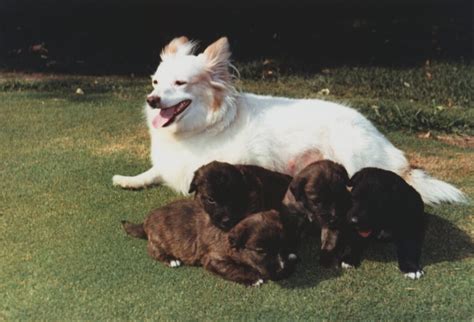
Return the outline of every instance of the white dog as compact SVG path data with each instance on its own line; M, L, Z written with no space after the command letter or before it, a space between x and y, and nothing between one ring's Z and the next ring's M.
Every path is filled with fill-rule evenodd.
M394 171L402 176L419 191L425 203L432 204L443 202L461 202L465 200L463 193L448 183L432 178L420 170L411 168L403 152L396 148L363 116L353 109L335 103L313 99L295 99L239 93L233 87L229 70L230 53L227 38L221 38L207 48L200 55L193 55L194 44L185 37L173 39L161 52L162 61L152 78L154 90L148 95L145 110L151 138L151 149L152 169L133 177L115 175L112 182L124 188L140 188L148 185L163 183L186 195L195 170L210 161L217 160L232 163L259 165L269 169L293 175L300 169L311 162L320 159L329 159L344 165L350 175L365 167L376 167Z

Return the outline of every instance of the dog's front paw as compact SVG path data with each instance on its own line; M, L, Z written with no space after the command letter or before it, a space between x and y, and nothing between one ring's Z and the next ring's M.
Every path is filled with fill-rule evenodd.
M169 266L172 268L176 268L180 266L181 266L181 261L179 260L172 260L169 262Z
M409 272L404 274L405 277L410 279L415 280L419 279L425 274L423 270L418 270L413 272Z
M119 186L125 188L129 187L128 186L127 181L128 183L128 177L120 175L114 175L112 179L112 182L114 186Z
M133 177L118 175L114 175L112 179L112 182L114 186L118 186L122 188L129 189L136 189L141 188L141 185L140 185L136 183Z
M262 285L263 283L264 285L264 281L263 279L259 279L251 285L253 286L251 287L258 287Z

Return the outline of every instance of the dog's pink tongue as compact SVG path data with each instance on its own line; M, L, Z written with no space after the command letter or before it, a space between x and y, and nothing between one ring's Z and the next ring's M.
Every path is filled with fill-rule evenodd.
M158 115L153 119L152 123L155 128L159 128L163 126L165 124L173 117L174 113L174 108L168 108L164 109L161 109Z

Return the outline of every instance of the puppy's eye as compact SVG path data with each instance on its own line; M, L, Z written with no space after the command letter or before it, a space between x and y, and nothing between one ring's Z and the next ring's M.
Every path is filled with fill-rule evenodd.
M153 80L152 83L153 85L157 85L158 83L158 81L157 80Z
M211 197L207 197L207 202L211 204L215 204L216 203L214 199Z
M175 85L177 86L181 86L187 84L187 82L185 81L181 81L177 80L176 82L175 80Z
M254 249L257 253L261 254L265 254L266 252L267 251L263 248L256 248Z

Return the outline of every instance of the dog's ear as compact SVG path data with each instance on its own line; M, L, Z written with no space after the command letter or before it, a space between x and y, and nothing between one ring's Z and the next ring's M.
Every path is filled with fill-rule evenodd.
M244 188L249 197L249 206L248 211L253 212L257 212L263 208L264 203L264 199L263 186L261 181L257 177L253 171L244 166L236 166L236 167L242 176L243 183L245 188Z
M356 185L361 181L363 181L366 176L366 172L361 170L360 170L354 174L353 175L350 179L348 183L349 186L352 186Z
M239 250L240 249L244 248L249 236L248 228L244 225L239 225L239 224L233 228L229 233L228 238L231 248Z
M306 177L300 177L302 178L297 178L293 180L290 184L289 189L295 199L299 201L304 193L304 191L305 187L308 182L308 178Z
M349 182L349 176L346 169L344 168L346 167L341 166L340 171L340 175L342 179L344 182L344 183L348 184Z
M211 74L211 85L218 87L224 87L224 84L230 81L229 65L229 61L231 54L229 47L228 39L226 37L222 37L215 42L208 46L203 53L206 59L207 63L207 67Z
M193 193L197 191L198 184L200 176L200 171L198 170L197 169L194 173L194 175L189 188L188 193Z
M195 44L194 42L190 41L187 37L183 36L177 38L175 38L167 45L166 45L162 51L160 56L162 60L164 60L169 57L175 55L187 55L191 54L194 48Z

